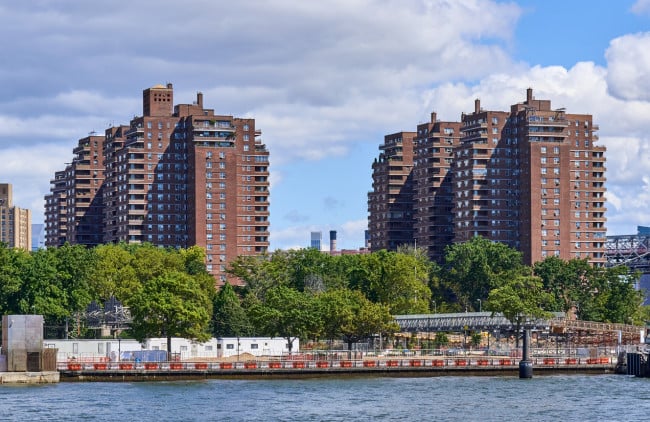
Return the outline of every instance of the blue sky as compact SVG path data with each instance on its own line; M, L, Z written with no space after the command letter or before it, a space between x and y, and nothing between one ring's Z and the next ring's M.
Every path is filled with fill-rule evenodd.
M600 127L600 143L607 146L608 234L634 234L637 225L650 225L650 135L647 128L650 117L650 0L495 1L481 0L331 0L300 2L286 0L206 1L151 1L73 0L62 2L38 1L0 3L0 37L6 40L0 54L0 179L13 184L16 205L32 209L35 223L43 221L43 200L54 172L69 162L78 139L113 124L123 124L141 113L141 90L160 83L174 83L176 103L192 102L198 90L204 93L204 104L219 113L254 117L271 154L271 250L309 246L309 231L322 231L326 246L328 230L338 230L338 248L362 247L367 220L367 193L371 188L371 165L385 134L412 130L434 110L442 120L458 120L461 113L472 111L475 97L485 109L507 110L511 104L524 100L526 87L533 87L536 98L551 99L553 107L566 107L569 112L593 114Z

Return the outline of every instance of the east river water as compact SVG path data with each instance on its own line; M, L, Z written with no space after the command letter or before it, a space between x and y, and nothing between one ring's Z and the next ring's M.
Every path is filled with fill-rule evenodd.
M33 421L53 420L58 421L94 420L123 422L132 421L391 421L641 421L650 419L650 380L618 375L536 375L533 379L521 380L516 377L455 377L450 376L417 378L325 378L290 380L214 380L179 382L115 383L64 383L36 386L0 386L0 420Z

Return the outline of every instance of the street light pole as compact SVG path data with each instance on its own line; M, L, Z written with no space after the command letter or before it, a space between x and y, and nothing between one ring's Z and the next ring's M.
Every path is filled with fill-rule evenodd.
M482 303L481 299L476 300L478 301L479 305L479 312L482 312Z

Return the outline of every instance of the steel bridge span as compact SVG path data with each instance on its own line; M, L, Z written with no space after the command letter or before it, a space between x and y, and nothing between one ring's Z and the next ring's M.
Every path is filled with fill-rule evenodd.
M491 312L468 312L462 313L425 314L413 315L398 315L394 317L402 332L461 332L466 330L477 331L498 331L505 332L517 330L515 325L502 315L498 313L493 316ZM556 330L560 332L573 331L610 332L608 333L619 332L630 335L639 335L641 327L623 324L598 323L589 321L571 320L566 319L564 313L554 313L554 318L533 320L526 323L526 327L536 330Z
M627 235L607 236L605 246L606 266L611 267L625 265L632 271L638 270L644 273L650 273L650 235L636 234L638 235Z

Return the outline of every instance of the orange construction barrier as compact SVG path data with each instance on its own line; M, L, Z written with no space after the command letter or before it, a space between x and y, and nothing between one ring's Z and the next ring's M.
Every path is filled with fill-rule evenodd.
M223 362L221 363L220 364L220 369L231 369L233 368L233 364L230 362Z

